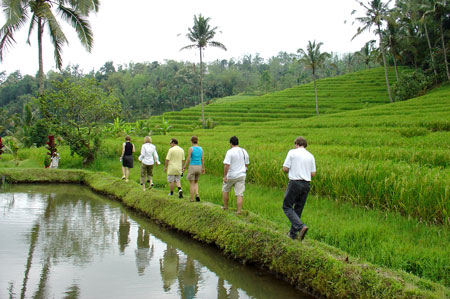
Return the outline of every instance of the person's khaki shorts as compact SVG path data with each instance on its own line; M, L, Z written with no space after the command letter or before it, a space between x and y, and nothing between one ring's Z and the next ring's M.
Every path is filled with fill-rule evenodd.
M168 175L167 178L169 183L174 182L180 182L181 179L181 175Z
M225 181L223 184L222 191L225 192L230 192L232 187L234 187L235 195L238 196L243 196L243 194L245 190L245 180L246 176L243 176L238 178L232 179L228 179L226 183Z
M188 169L187 175L186 179L190 181L198 181L200 176L202 173L202 166L200 165L190 165Z

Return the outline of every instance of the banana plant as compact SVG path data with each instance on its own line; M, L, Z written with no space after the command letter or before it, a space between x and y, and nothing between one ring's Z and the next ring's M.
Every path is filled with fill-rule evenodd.
M10 153L13 157L14 160L16 164L17 167L18 165L18 155L19 145L20 143L15 137L11 136L7 138L9 139L5 139L5 143L7 143L3 146L6 151L4 152Z
M124 132L124 128L125 122L118 117L116 117L113 121L113 123L109 123L109 127L112 133L118 136L123 132Z
M169 130L173 128L174 127L169 124L169 121L166 121L164 117L162 117L162 123L155 128L160 131L163 135L166 135L169 131Z

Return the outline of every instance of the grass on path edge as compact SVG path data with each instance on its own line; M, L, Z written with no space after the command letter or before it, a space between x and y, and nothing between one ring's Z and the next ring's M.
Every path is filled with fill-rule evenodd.
M138 184L132 182L128 183L104 173L97 173L79 170L15 169L0 169L0 182L3 175L8 183L84 183L93 190L118 199L126 205L154 219L158 220L203 242L216 244L226 254L244 262L259 264L278 274L294 286L312 294L322 297L345 298L353 297L380 298L450 298L450 290L443 286L404 272L394 271L373 265L358 259L348 258L346 253L320 242L308 239L303 242L293 241L278 232L271 229L271 222L251 213L238 216L232 213L222 211L220 206L209 203L193 203L170 198L162 191L153 190L143 193Z

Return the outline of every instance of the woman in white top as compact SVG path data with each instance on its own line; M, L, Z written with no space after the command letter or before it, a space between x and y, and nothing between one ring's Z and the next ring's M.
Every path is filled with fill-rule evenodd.
M156 148L152 143L152 140L150 136L146 136L144 139L144 143L141 148L141 152L138 160L142 162L141 167L140 183L143 187L144 192L146 189L145 181L149 182L149 188L152 188L154 184L152 180L153 172L153 167L155 163L160 164L159 158L157 153ZM147 181L146 179L147 176Z
M51 162L50 167L51 168L55 169L58 168L59 164L60 156L58 152L57 153L57 149L56 148L51 158Z

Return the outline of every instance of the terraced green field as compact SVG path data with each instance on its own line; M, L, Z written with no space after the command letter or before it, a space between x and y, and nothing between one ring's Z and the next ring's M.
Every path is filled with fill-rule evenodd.
M449 195L450 167L450 85L434 90L425 96L407 101L354 111L310 118L269 122L247 123L240 126L220 126L212 130L195 131L206 151L205 157L210 173L220 176L222 172L222 157L229 145L228 140L231 135L238 135L243 146L248 150L252 160L248 179L257 184L272 187L283 187L286 183L286 176L279 170L296 136L301 135L305 136L310 144L309 148L316 156L319 171L313 186L313 192L365 206L394 211L421 219L426 222L450 225L450 200ZM175 136L187 147L191 132L169 134Z
M217 100L205 106L205 119L210 118L218 125L239 125L246 122L262 122L285 119L292 119L307 118L316 115L313 82L281 91L261 96L235 96ZM354 73L332 78L318 80L319 113L328 114L365 108L387 103L388 101L383 68L376 68L357 73ZM198 105L193 107L176 112L168 112L160 116L152 117L151 122L155 125L160 124L162 116L169 121L176 131L189 130L198 125L201 118L201 107ZM391 80L395 79L392 71Z
M450 239L450 84L429 92L424 96L406 101L358 110L307 118L267 122L245 123L239 126L220 126L212 130L198 130L194 132L175 132L166 137L158 136L154 141L164 156L169 137L177 137L183 148L188 149L190 136L197 135L204 150L207 173L216 178L199 185L206 200L221 204L220 179L223 173L223 157L229 146L228 139L234 135L238 135L242 147L246 148L250 156L248 179L251 184L244 200L244 208L282 225L286 231L289 225L281 209L283 191L287 183L287 177L280 170L289 149L293 148L293 142L296 136L302 135L309 141L308 149L316 156L317 174L312 183L312 191L318 198L312 197L306 205L303 219L312 226L311 237L378 264L414 273L450 286L450 256L448 252ZM378 216L370 219L366 217L373 212Z
M378 69L319 81L319 93L325 81L342 89L331 92L323 88L322 93L330 93L329 98L319 95L319 105L323 104L323 113L329 104L330 110L317 117L315 113L312 84L260 97L244 97L220 100L205 108L224 109L216 114L230 119L229 125L220 125L213 129L177 132L152 137L162 161L168 149L170 138L175 137L186 151L190 145L190 136L196 135L205 152L206 175L202 176L199 183L201 200L221 205L221 178L223 174L223 158L229 146L229 138L234 135L239 136L241 146L248 150L250 162L243 208L273 222L273 230L285 233L290 225L281 208L287 177L281 170L283 162L296 137L302 135L309 141L308 149L316 158L317 174L312 183L312 191L304 210L303 219L310 228L307 237L341 249L351 256L360 258L380 266L403 270L450 287L450 184L450 85L439 87L424 96L402 102L387 104L382 69ZM108 172L121 177L118 160L121 150L122 138L106 139L98 159L89 169ZM32 149L19 151L20 167L41 167L45 149ZM60 149L62 168L80 168L82 159L70 156L68 147ZM161 167L156 167L154 180L157 188L167 189L166 177ZM273 112L278 115L277 120L249 115L249 109ZM184 113L201 110L197 107L173 113L185 124L199 116L184 119ZM302 108L285 108L302 100L309 115L304 117L291 115L302 115ZM15 167L10 155L4 155L0 167ZM139 182L139 168L135 166L131 175L132 181ZM138 152L143 138L132 136ZM304 97L291 95L294 90L303 90ZM189 184L183 179L183 189L187 192ZM242 116L244 107L247 102L247 116ZM365 78L377 75L373 83Z

